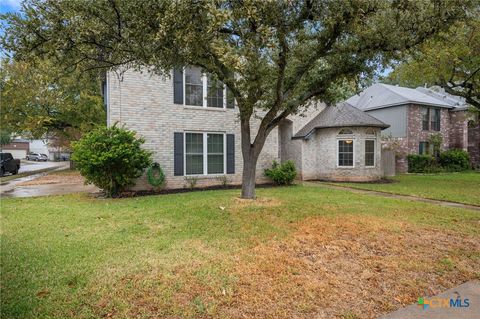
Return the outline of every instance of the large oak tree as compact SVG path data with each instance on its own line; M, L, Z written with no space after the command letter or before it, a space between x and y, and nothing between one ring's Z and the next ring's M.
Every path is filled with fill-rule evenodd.
M8 15L5 46L14 52L18 60L33 55L46 55L64 64L77 66L84 70L95 69L149 68L152 72L168 76L174 66L197 65L222 80L234 94L240 114L243 173L242 198L255 198L255 169L258 157L270 132L285 118L306 108L313 97L332 104L336 99L336 90L343 81L365 76L373 72L404 50L415 46L464 15L470 0L327 0L319 1L299 0L279 1L225 0L168 1L156 0L131 1L127 0L27 0L23 6L22 15ZM251 125L253 118L258 118L259 128L253 132Z
M467 19L457 22L446 31L441 32L412 50L403 61L397 64L388 78L390 82L412 87L426 85L430 86L435 85L444 88L447 93L465 98L466 102L474 106L480 113L480 2L478 7L474 8Z
M0 97L1 105L0 116L2 128L9 132L35 138L42 138L47 137L67 141L78 139L83 133L87 132L97 125L105 125L106 114L101 92L101 79L93 74L83 73L76 71L65 71L63 67L57 65L50 60L31 59L30 61L17 61L4 59L0 66Z

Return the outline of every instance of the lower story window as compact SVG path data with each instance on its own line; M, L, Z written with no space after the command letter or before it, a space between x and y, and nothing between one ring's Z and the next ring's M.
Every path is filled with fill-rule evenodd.
M365 140L365 166L375 166L375 140Z
M349 139L347 140L339 140L338 143L338 166L349 167L353 167L353 159L354 155L353 148L353 140Z
M225 156L224 145L225 135L220 133L185 133L185 174L188 175L225 174Z
M429 143L427 142L420 142L419 145L419 153L420 155L424 155L429 154Z

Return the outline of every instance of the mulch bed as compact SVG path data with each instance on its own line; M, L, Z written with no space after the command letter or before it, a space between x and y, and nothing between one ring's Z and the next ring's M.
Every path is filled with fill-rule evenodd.
M227 186L219 185L212 186L201 187L189 188L179 188L171 189L151 190L125 191L120 194L117 198L126 198L146 196L157 195L163 195L172 194L193 192L215 190L222 190L241 189L241 185L225 185ZM264 183L262 184L257 184L256 187L257 188L283 187L282 186L278 186L272 183ZM95 193L96 197L101 197L104 195L101 193Z

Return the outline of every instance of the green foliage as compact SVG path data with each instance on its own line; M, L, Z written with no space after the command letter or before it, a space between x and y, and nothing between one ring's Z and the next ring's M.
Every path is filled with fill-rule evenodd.
M73 154L72 159L76 162L76 167L85 178L87 183L93 184L101 189L105 192L107 197L117 196L125 188L134 184L135 179L141 176L145 168L151 164L151 152L144 150L141 146L144 142L144 138L137 138L134 132L115 126L111 127L100 127L87 134L77 142L73 142Z
M160 188L164 186L165 182L165 175L162 169L159 164L155 162L147 169L147 180L149 184L157 188Z
M41 138L46 134L64 137L75 140L84 133L89 131L98 125L104 125L106 121L106 114L100 90L100 79L94 75L73 70L66 71L60 66L56 65L52 61L35 59L31 62L23 62L3 59L0 70L0 98L2 102L1 114L2 126L13 132L28 132L32 137Z
M410 55L395 67L394 71L390 74L388 80L392 83L412 87L427 85L438 85L444 88L448 93L464 97L468 103L476 107L478 112L480 112L480 17L479 7L477 5L470 14L468 19L457 22L447 30L428 40L420 46L410 51Z
M408 172L413 173L437 173L443 171L455 172L456 171L463 171L470 168L469 155L466 151L459 149L453 149L443 152L441 152L437 158L430 155L422 155L412 154L408 155Z
M294 180L297 174L294 162L292 161L287 161L281 164L280 165L277 161L273 161L271 169L266 169L264 173L267 177L271 178L275 184L280 185L291 185Z
M438 166L435 158L429 155L411 154L407 156L408 164L408 173L435 173L441 171L440 167Z
M0 145L5 145L10 143L11 141L11 132L2 128L1 130L0 128Z
M429 143L433 145L434 149L440 149L440 148L442 144L443 138L441 134L439 133L434 134L430 135L428 139Z
M188 176L184 178L186 179L185 180L186 184L184 187L189 187L187 188L193 189L195 188L198 182L198 177L194 176Z
M222 175L218 177L217 178L217 179L221 184L223 187L227 187L230 182L231 182L230 178L226 175Z
M470 168L470 160L468 152L464 150L460 149L452 149L441 153L439 160L440 165L448 171L462 171L466 170Z

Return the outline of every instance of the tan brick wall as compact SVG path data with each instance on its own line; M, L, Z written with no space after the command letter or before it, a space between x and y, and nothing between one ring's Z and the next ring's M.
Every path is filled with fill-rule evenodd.
M164 170L167 182L167 188L180 188L185 187L187 183L183 176L174 176L174 132L192 131L219 132L230 134L235 134L235 174L228 175L230 182L236 184L241 183L241 174L243 165L241 149L240 124L238 120L238 109L219 109L184 106L173 103L173 80L169 78L163 78L144 72L126 71L120 79L113 72L108 75L108 125L112 125L117 122L121 125L125 125L128 129L135 130L139 136L143 136L146 140L144 147L152 151L154 161L158 162ZM265 182L263 175L264 169L270 166L272 161L278 158L278 133L276 128L270 133L259 159L257 167L257 178L259 182ZM197 186L221 184L217 177L207 176L199 176ZM150 188L144 176L137 183L134 189L146 189ZM255 133L259 121L252 121L252 129Z

